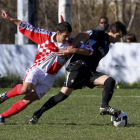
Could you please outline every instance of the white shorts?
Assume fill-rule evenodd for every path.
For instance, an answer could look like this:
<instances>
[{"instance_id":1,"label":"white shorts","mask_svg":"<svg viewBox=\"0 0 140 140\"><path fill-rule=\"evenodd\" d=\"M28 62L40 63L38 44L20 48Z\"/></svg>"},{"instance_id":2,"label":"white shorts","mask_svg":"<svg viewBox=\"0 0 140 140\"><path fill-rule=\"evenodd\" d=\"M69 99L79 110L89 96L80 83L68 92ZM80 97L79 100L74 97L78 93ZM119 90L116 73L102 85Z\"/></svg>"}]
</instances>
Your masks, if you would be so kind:
<instances>
[{"instance_id":1,"label":"white shorts","mask_svg":"<svg viewBox=\"0 0 140 140\"><path fill-rule=\"evenodd\" d=\"M34 89L36 92L40 100L49 90L50 90L54 83L55 79L55 75L50 75L52 74L45 73L39 69L39 68L35 66L36 67L32 67L32 68L27 70L26 73L25 78L24 76L24 81L22 82L26 82L31 83L35 86L35 89Z\"/></svg>"}]
</instances>

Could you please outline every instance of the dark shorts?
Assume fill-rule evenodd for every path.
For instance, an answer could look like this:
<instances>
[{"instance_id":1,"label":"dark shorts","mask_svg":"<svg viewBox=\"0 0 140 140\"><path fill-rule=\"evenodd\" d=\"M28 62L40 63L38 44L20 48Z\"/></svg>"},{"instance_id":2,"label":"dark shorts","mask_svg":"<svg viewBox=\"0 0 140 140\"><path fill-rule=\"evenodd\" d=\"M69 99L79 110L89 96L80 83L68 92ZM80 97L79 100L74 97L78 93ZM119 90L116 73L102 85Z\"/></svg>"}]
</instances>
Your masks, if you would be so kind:
<instances>
[{"instance_id":1,"label":"dark shorts","mask_svg":"<svg viewBox=\"0 0 140 140\"><path fill-rule=\"evenodd\" d=\"M66 80L63 86L64 87L72 88L77 89L82 89L83 86L86 86L90 88L92 88L96 85L93 85L93 82L98 78L104 75L106 75L106 74L99 72L96 71L91 73L92 72L86 71L70 71L72 72L68 72Z\"/></svg>"}]
</instances>

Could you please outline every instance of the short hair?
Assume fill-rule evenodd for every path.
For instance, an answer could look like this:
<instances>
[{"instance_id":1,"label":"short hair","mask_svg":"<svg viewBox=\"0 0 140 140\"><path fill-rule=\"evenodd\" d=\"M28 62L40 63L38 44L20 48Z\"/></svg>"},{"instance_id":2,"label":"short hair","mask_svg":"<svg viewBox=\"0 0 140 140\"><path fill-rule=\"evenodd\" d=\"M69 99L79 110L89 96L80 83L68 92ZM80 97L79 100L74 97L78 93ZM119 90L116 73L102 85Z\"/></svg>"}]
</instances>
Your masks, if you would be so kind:
<instances>
[{"instance_id":1,"label":"short hair","mask_svg":"<svg viewBox=\"0 0 140 140\"><path fill-rule=\"evenodd\" d=\"M115 22L110 25L109 24L108 32L111 31L113 32L111 33L117 33L118 32L122 33L123 36L127 34L127 30L125 25L119 21L117 21Z\"/></svg>"},{"instance_id":2,"label":"short hair","mask_svg":"<svg viewBox=\"0 0 140 140\"><path fill-rule=\"evenodd\" d=\"M72 28L70 24L68 22L64 21L65 22L58 23L57 26L57 31L61 32L59 33L67 32L71 33L72 32Z\"/></svg>"},{"instance_id":3,"label":"short hair","mask_svg":"<svg viewBox=\"0 0 140 140\"><path fill-rule=\"evenodd\" d=\"M131 41L129 42L137 42L137 40L135 34L130 33L126 35L126 39L129 40Z\"/></svg>"},{"instance_id":4,"label":"short hair","mask_svg":"<svg viewBox=\"0 0 140 140\"><path fill-rule=\"evenodd\" d=\"M106 17L100 17L99 22L100 24L100 20L103 18L107 20L108 23L108 18Z\"/></svg>"}]
</instances>

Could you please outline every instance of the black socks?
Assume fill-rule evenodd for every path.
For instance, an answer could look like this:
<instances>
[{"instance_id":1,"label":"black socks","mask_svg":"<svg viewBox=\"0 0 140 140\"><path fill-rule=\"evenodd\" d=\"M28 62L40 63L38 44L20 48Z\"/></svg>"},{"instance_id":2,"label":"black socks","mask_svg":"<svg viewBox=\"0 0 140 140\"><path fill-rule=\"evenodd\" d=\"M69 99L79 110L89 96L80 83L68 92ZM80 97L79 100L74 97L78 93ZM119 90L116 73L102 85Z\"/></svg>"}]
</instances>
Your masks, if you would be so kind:
<instances>
[{"instance_id":1,"label":"black socks","mask_svg":"<svg viewBox=\"0 0 140 140\"><path fill-rule=\"evenodd\" d=\"M58 104L60 102L66 99L68 96L64 94L61 92L58 93L58 94L50 98L39 110L34 113L34 117L35 116L38 118L46 111L51 108Z\"/></svg>"},{"instance_id":2,"label":"black socks","mask_svg":"<svg viewBox=\"0 0 140 140\"><path fill-rule=\"evenodd\" d=\"M102 94L102 103L101 107L104 108L107 106L108 106L108 104L111 99L113 95L115 83L116 83L114 79L111 77L110 77L104 82L104 86L105 86L103 91Z\"/></svg>"}]
</instances>

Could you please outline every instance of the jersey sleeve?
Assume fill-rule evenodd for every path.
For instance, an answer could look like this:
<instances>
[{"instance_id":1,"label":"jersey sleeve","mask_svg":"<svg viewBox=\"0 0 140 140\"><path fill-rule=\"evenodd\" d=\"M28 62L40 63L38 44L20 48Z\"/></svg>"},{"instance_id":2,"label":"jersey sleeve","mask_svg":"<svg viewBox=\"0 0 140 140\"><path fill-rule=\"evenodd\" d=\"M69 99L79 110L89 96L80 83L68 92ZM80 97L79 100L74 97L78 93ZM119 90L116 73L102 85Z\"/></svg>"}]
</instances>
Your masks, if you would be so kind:
<instances>
[{"instance_id":1,"label":"jersey sleeve","mask_svg":"<svg viewBox=\"0 0 140 140\"><path fill-rule=\"evenodd\" d=\"M47 39L48 41L49 34L50 36L51 32L45 29L43 29L37 28L30 24L23 21L22 21L19 27L19 31L25 36L34 42L38 44L44 43Z\"/></svg>"},{"instance_id":2,"label":"jersey sleeve","mask_svg":"<svg viewBox=\"0 0 140 140\"><path fill-rule=\"evenodd\" d=\"M84 43L80 43L78 46L78 48L90 50L89 51L88 57L89 56L94 54L94 48L93 50L92 46L86 45Z\"/></svg>"}]
</instances>

